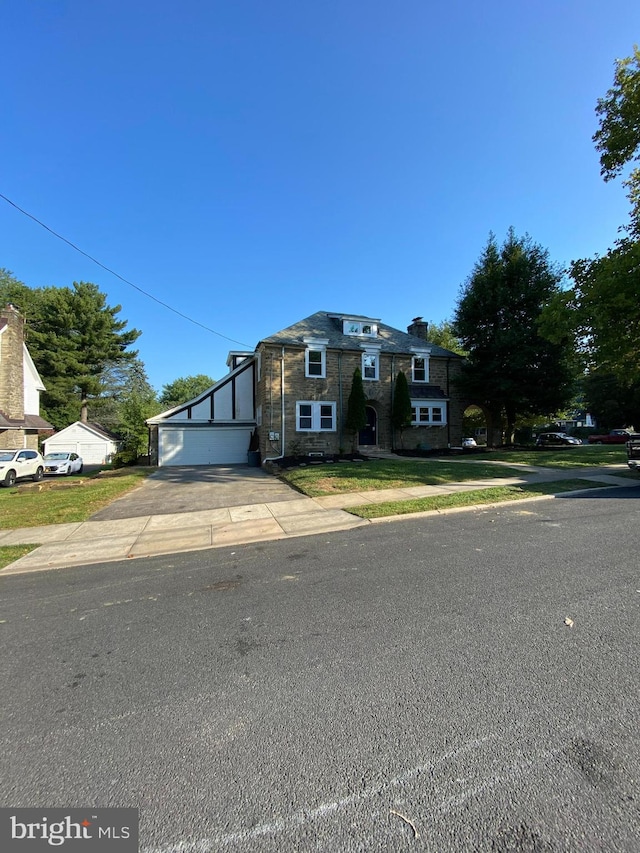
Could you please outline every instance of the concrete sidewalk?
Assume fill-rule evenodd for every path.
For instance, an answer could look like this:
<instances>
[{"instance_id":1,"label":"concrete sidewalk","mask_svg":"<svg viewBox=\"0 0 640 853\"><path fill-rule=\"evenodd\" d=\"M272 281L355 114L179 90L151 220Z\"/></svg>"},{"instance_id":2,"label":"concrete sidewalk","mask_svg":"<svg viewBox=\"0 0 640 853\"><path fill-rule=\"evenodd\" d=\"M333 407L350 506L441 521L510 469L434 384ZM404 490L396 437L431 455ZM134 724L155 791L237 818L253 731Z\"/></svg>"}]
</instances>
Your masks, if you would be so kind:
<instances>
[{"instance_id":1,"label":"concrete sidewalk","mask_svg":"<svg viewBox=\"0 0 640 853\"><path fill-rule=\"evenodd\" d=\"M198 550L345 530L370 525L370 521L349 514L344 508L363 504L405 500L442 494L450 494L487 488L573 478L595 480L606 486L637 486L637 480L617 476L611 469L575 469L559 473L557 469L533 469L523 466L523 476L471 481L435 486L423 486L341 494L315 498L303 497L288 501L247 505L172 514L143 516L104 521L93 521L0 531L0 545L39 544L38 548L3 569L0 574L6 575Z\"/></svg>"}]
</instances>

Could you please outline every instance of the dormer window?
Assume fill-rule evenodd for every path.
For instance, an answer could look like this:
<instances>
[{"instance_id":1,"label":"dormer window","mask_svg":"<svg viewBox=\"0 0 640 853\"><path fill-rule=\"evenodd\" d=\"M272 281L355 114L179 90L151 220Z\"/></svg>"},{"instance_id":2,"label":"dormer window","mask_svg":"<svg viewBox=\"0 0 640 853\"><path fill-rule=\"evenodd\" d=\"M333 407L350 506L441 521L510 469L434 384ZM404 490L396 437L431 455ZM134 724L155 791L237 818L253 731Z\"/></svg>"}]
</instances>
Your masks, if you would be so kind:
<instances>
[{"instance_id":1,"label":"dormer window","mask_svg":"<svg viewBox=\"0 0 640 853\"><path fill-rule=\"evenodd\" d=\"M343 334L353 336L377 337L378 328L376 323L368 321L360 321L343 319Z\"/></svg>"}]
</instances>

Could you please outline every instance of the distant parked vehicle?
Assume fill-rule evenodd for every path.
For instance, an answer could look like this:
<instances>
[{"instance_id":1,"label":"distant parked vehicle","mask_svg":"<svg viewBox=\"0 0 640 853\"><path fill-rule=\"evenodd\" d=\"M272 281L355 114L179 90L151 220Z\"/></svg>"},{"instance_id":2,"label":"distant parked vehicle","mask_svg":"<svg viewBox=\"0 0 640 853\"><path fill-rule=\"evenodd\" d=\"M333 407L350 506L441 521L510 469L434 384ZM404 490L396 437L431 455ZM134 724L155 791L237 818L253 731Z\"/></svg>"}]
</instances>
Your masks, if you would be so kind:
<instances>
[{"instance_id":1,"label":"distant parked vehicle","mask_svg":"<svg viewBox=\"0 0 640 853\"><path fill-rule=\"evenodd\" d=\"M74 473L82 473L83 469L83 460L78 454L69 452L53 452L45 455L44 460L46 475L70 475Z\"/></svg>"},{"instance_id":2,"label":"distant parked vehicle","mask_svg":"<svg viewBox=\"0 0 640 853\"><path fill-rule=\"evenodd\" d=\"M560 432L552 432L548 433L542 433L537 437L536 446L568 446L582 445L580 439L568 435L568 434Z\"/></svg>"},{"instance_id":3,"label":"distant parked vehicle","mask_svg":"<svg viewBox=\"0 0 640 853\"><path fill-rule=\"evenodd\" d=\"M627 461L628 467L632 470L640 473L640 436L637 436L626 442Z\"/></svg>"},{"instance_id":4,"label":"distant parked vehicle","mask_svg":"<svg viewBox=\"0 0 640 853\"><path fill-rule=\"evenodd\" d=\"M589 444L625 444L634 434L625 429L616 429L607 434L595 435L590 435L587 440Z\"/></svg>"},{"instance_id":5,"label":"distant parked vehicle","mask_svg":"<svg viewBox=\"0 0 640 853\"><path fill-rule=\"evenodd\" d=\"M477 447L477 443L473 437L468 437L470 438L464 438L462 441L462 447L465 448L473 448Z\"/></svg>"},{"instance_id":6,"label":"distant parked vehicle","mask_svg":"<svg viewBox=\"0 0 640 853\"><path fill-rule=\"evenodd\" d=\"M35 482L42 481L44 473L44 462L40 452L26 449L10 449L0 451L0 485L4 487L13 487L19 479L31 478Z\"/></svg>"}]
</instances>

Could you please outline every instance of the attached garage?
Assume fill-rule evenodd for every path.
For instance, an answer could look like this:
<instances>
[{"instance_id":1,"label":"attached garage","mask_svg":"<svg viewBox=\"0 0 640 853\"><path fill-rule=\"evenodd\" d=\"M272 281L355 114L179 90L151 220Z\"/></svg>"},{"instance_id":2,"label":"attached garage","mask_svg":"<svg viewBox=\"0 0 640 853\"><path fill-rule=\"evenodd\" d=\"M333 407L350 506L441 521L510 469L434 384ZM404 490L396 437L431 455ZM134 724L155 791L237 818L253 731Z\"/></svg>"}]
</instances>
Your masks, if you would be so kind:
<instances>
[{"instance_id":1,"label":"attached garage","mask_svg":"<svg viewBox=\"0 0 640 853\"><path fill-rule=\"evenodd\" d=\"M158 466L246 464L250 438L253 430L253 426L230 426L226 427L204 426L184 426L162 425L158 432Z\"/></svg>"},{"instance_id":2,"label":"attached garage","mask_svg":"<svg viewBox=\"0 0 640 853\"><path fill-rule=\"evenodd\" d=\"M225 377L194 399L148 420L150 435L150 454L152 462L160 466L179 466L247 464L249 446L251 435L256 425L255 411L256 356L251 353L236 353L235 367Z\"/></svg>"}]
</instances>

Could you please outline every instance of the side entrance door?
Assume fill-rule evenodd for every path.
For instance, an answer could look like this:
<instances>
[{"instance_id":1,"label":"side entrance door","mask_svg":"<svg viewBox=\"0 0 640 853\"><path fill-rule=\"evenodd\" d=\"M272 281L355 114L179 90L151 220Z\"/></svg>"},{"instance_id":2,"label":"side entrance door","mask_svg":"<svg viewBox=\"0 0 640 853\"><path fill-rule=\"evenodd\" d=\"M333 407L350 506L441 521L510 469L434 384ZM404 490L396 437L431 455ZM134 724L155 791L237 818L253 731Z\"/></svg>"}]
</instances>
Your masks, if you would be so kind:
<instances>
[{"instance_id":1,"label":"side entrance door","mask_svg":"<svg viewBox=\"0 0 640 853\"><path fill-rule=\"evenodd\" d=\"M370 406L366 406L367 425L359 432L358 445L373 446L377 445L377 414L374 408Z\"/></svg>"}]
</instances>

